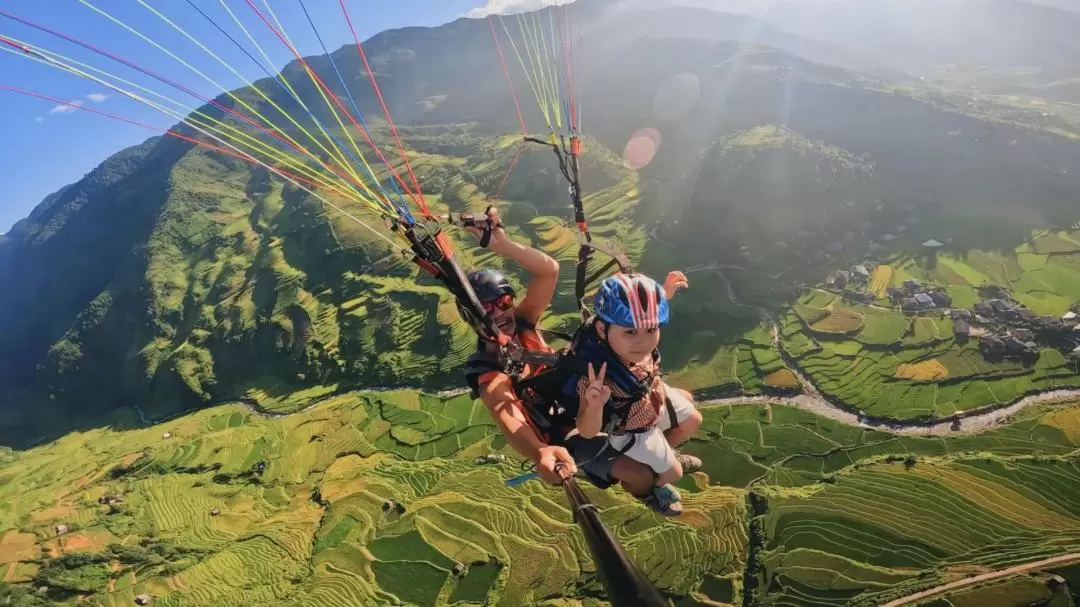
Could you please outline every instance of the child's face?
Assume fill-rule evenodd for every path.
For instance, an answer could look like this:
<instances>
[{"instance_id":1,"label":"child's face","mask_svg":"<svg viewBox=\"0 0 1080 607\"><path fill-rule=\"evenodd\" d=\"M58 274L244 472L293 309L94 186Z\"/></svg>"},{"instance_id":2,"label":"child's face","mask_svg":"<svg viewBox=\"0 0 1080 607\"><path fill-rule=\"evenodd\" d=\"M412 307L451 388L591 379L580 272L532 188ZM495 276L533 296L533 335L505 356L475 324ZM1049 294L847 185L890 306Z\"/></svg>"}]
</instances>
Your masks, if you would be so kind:
<instances>
[{"instance_id":1,"label":"child's face","mask_svg":"<svg viewBox=\"0 0 1080 607\"><path fill-rule=\"evenodd\" d=\"M601 325L599 329L601 333L601 337L606 339L613 351L622 359L631 364L637 364L648 358L657 347L660 340L660 329L638 329L614 325Z\"/></svg>"}]
</instances>

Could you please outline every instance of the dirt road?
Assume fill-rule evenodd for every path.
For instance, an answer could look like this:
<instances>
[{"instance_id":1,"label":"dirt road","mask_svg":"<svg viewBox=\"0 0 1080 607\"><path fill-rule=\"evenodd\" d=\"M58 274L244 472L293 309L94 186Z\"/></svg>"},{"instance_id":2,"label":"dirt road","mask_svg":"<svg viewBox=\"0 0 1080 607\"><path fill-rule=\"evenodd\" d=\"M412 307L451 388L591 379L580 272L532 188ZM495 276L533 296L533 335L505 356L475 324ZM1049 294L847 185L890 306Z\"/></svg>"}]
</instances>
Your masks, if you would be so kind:
<instances>
[{"instance_id":1,"label":"dirt road","mask_svg":"<svg viewBox=\"0 0 1080 607\"><path fill-rule=\"evenodd\" d=\"M898 607L909 604L952 590L1003 578L1052 565L1062 565L1080 561L1080 552L1063 555L980 575L955 581L889 602L881 607Z\"/></svg>"}]
</instances>

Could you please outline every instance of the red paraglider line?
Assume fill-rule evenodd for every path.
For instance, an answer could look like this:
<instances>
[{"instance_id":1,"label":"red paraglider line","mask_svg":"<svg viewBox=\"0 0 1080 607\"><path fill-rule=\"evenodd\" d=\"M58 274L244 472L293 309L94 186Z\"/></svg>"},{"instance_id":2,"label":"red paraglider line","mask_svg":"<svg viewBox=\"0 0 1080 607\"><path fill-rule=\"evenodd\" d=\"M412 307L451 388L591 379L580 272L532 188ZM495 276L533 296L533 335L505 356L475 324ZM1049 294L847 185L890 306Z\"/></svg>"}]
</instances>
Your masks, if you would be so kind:
<instances>
[{"instance_id":1,"label":"red paraglider line","mask_svg":"<svg viewBox=\"0 0 1080 607\"><path fill-rule=\"evenodd\" d=\"M0 89L51 102L74 109L85 111L169 136L254 164L268 164L262 163L250 155L214 145L197 139L180 134L171 129L164 129L132 119L65 101L61 99L11 86L0 84ZM348 197L345 193L335 188L319 184L274 166L272 170L297 181L314 187L332 191L344 196ZM0 41L10 45L11 42L0 37Z\"/></svg>"},{"instance_id":2,"label":"red paraglider line","mask_svg":"<svg viewBox=\"0 0 1080 607\"><path fill-rule=\"evenodd\" d=\"M487 19L490 31L494 40L502 69L512 98L522 135L527 135L527 129L521 108L519 99L511 77L503 49L493 22L493 18L490 14ZM501 193L508 179L519 160L522 154L524 146L524 139L518 145L515 154L494 195L495 199L501 197Z\"/></svg>"},{"instance_id":3,"label":"red paraglider line","mask_svg":"<svg viewBox=\"0 0 1080 607\"><path fill-rule=\"evenodd\" d=\"M509 87L522 133L527 132L525 123L517 94L512 81L501 43L499 39L494 25L492 16L490 14L487 19L488 23L497 51L501 66Z\"/></svg>"},{"instance_id":4,"label":"red paraglider line","mask_svg":"<svg viewBox=\"0 0 1080 607\"><path fill-rule=\"evenodd\" d=\"M399 152L414 186L418 197L417 203L425 216L430 217L431 215L416 177L411 164L407 156L395 123L392 118L381 92L362 46L357 35L344 0L339 0L345 19L352 36L359 55L368 74L371 83L397 145Z\"/></svg>"},{"instance_id":5,"label":"red paraglider line","mask_svg":"<svg viewBox=\"0 0 1080 607\"><path fill-rule=\"evenodd\" d=\"M140 66L120 56L71 36L0 9L0 15L75 44L111 59L140 72L227 113L250 125L292 149L316 160L336 176L358 187L363 187L360 183L345 174L338 168L324 162L301 145L292 143L273 131L264 127L253 119L212 99L205 97L185 86L146 68ZM0 37L1 41L26 53L31 53L32 49Z\"/></svg>"},{"instance_id":6,"label":"red paraglider line","mask_svg":"<svg viewBox=\"0 0 1080 607\"><path fill-rule=\"evenodd\" d=\"M421 192L418 197L391 166L382 153L378 146L372 141L367 132L344 106L338 98L322 80L314 70L282 33L278 31L255 5L252 0L246 0L247 4L259 17L263 22L291 52L294 56L305 68L314 82L325 92L328 97L334 101L340 111L346 116L353 126L359 130L368 144L385 164L390 172L410 195L425 214L429 214ZM412 170L410 165L409 172L412 177ZM412 182L416 183L415 175Z\"/></svg>"}]
</instances>

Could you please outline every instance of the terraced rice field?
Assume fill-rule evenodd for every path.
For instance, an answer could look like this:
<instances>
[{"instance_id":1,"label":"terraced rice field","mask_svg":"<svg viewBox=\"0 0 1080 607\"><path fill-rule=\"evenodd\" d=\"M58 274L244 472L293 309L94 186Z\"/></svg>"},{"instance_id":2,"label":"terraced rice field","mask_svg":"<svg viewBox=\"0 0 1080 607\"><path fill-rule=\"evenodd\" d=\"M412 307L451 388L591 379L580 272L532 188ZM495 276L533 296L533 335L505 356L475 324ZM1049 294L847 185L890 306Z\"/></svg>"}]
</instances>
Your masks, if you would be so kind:
<instances>
[{"instance_id":1,"label":"terraced rice field","mask_svg":"<svg viewBox=\"0 0 1080 607\"><path fill-rule=\"evenodd\" d=\"M814 331L823 333L840 334L845 334L858 331L863 327L864 323L863 316L854 310L846 309L832 310L828 315L814 323L810 328Z\"/></svg>"},{"instance_id":2,"label":"terraced rice field","mask_svg":"<svg viewBox=\"0 0 1080 607\"><path fill-rule=\"evenodd\" d=\"M803 411L784 407L734 406L707 410L703 436L685 449L703 457L709 482L753 487L767 497L767 513L763 516L765 543L758 589L777 605L875 605L964 576L965 571L990 571L1080 549L1080 468L1074 454L1080 444L1057 426L1075 410L1074 406L1027 411L1011 425L981 435L934 438L902 437L838 424ZM1026 605L1023 601L985 604Z\"/></svg>"},{"instance_id":3,"label":"terraced rice field","mask_svg":"<svg viewBox=\"0 0 1080 607\"><path fill-rule=\"evenodd\" d=\"M832 294L814 290L807 293L797 301L780 321L780 338L784 349L820 391L870 415L898 419L939 418L981 407L1012 402L1028 393L1060 387L1080 387L1080 373L1058 350L1043 349L1036 364L1026 365L1017 360L989 361L979 351L977 341L957 343L951 321L941 315L907 316L898 311L847 303ZM861 328L840 335L834 329L845 328L832 320L840 318L852 319L857 315L864 320ZM968 266L966 272L976 272Z\"/></svg>"},{"instance_id":4,"label":"terraced rice field","mask_svg":"<svg viewBox=\"0 0 1080 607\"><path fill-rule=\"evenodd\" d=\"M870 281L869 292L873 293L879 298L885 298L887 290L892 283L893 273L892 267L888 265L883 264L876 267Z\"/></svg>"},{"instance_id":5,"label":"terraced rice field","mask_svg":"<svg viewBox=\"0 0 1080 607\"><path fill-rule=\"evenodd\" d=\"M476 456L509 448L495 434L484 406L465 397L441 398L406 392L341 395L286 418L266 419L239 405L218 407L149 428L127 431L93 430L17 455L1 468L0 498L11 521L0 526L0 573L12 583L28 582L49 553L98 555L114 564L96 587L79 591L110 607L130 606L137 594L150 593L161 604L214 605L361 605L400 602L415 605L442 605L455 600L517 605L552 596L577 597L594 576L595 566L559 490L536 483L510 489L502 482L520 472L516 460L496 465L475 465ZM741 494L728 486L701 487L683 522L662 520L619 492L590 492L604 508L604 517L659 585L677 595L695 594L705 576L734 582L742 570L746 541L745 512ZM120 495L123 502L112 507L97 504L98 497ZM51 578L56 597L66 598L63 578ZM62 522L74 528L56 539L53 526ZM252 470L257 462L267 463L262 475ZM453 574L458 562L467 568L461 577ZM391 498L404 509L386 507Z\"/></svg>"},{"instance_id":6,"label":"terraced rice field","mask_svg":"<svg viewBox=\"0 0 1080 607\"><path fill-rule=\"evenodd\" d=\"M738 338L737 343L728 345L717 345L715 335L704 333L695 336L694 341L702 344L701 350L714 352L708 358L702 357L692 359L684 366L669 373L665 381L671 385L706 396L715 397L737 394L746 395L760 394L764 389L790 390L798 386L798 379L786 366L772 341L771 328L766 324L760 324Z\"/></svg>"},{"instance_id":7,"label":"terraced rice field","mask_svg":"<svg viewBox=\"0 0 1080 607\"><path fill-rule=\"evenodd\" d=\"M39 574L43 553L63 544L85 554L104 554L116 564L93 595L103 606L129 605L137 593L151 593L163 604L222 605L357 605L402 602L415 605L442 605L457 601L528 604L542 597L573 597L592 584L593 563L559 491L536 483L508 489L502 481L519 472L513 458L498 465L475 465L475 456L508 447L496 437L484 407L463 397L449 399L401 392L342 395L288 418L264 419L239 406L218 407L150 428L129 431L93 430L18 455L0 471L9 481L0 490L15 525L0 531L0 571L17 584ZM748 537L747 489L767 495L760 586L781 605L875 605L970 570L990 570L1080 548L1080 466L1073 455L1080 447L1074 406L1027 410L1013 424L980 435L933 438L904 437L848 426L788 407L744 405L706 409L702 432L684 449L705 459L703 471L681 481L687 512L677 520L660 519L617 491L587 490L609 525L658 585L675 595L740 603ZM166 563L139 560L140 543L151 536L151 551L182 551ZM123 493L123 504L114 512L97 504L97 497ZM268 465L261 476L252 476L248 463L256 452ZM58 540L52 528L60 519L79 527Z\"/></svg>"}]
</instances>

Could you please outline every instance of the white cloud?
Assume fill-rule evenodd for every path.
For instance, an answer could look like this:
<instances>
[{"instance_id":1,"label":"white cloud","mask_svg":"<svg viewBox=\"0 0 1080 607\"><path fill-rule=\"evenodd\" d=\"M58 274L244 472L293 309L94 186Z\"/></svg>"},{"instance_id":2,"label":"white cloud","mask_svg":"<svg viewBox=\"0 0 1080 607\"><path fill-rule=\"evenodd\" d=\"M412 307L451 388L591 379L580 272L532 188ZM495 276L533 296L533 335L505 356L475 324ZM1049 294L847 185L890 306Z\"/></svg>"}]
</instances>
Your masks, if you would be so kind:
<instances>
[{"instance_id":1,"label":"white cloud","mask_svg":"<svg viewBox=\"0 0 1080 607\"><path fill-rule=\"evenodd\" d=\"M92 93L87 95L87 99L91 101L99 103L104 101L108 99L107 95L100 93Z\"/></svg>"},{"instance_id":2,"label":"white cloud","mask_svg":"<svg viewBox=\"0 0 1080 607\"><path fill-rule=\"evenodd\" d=\"M575 0L486 0L485 6L475 8L466 13L465 16L471 18L482 18L492 14L509 14L532 11L556 4L563 5L571 3Z\"/></svg>"},{"instance_id":3,"label":"white cloud","mask_svg":"<svg viewBox=\"0 0 1080 607\"><path fill-rule=\"evenodd\" d=\"M67 104L54 106L49 112L49 114L62 114L74 112L76 108L84 105L83 100L74 100Z\"/></svg>"}]
</instances>

